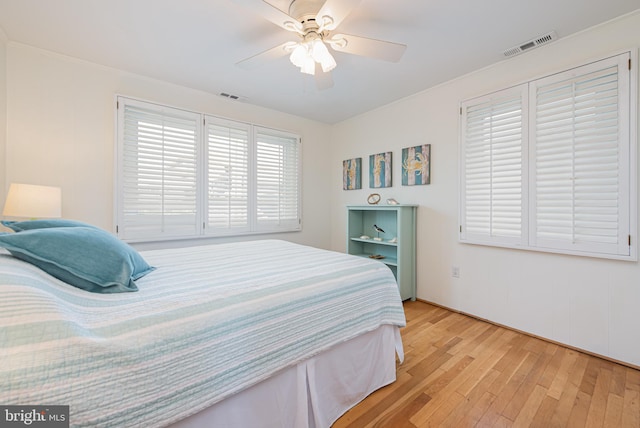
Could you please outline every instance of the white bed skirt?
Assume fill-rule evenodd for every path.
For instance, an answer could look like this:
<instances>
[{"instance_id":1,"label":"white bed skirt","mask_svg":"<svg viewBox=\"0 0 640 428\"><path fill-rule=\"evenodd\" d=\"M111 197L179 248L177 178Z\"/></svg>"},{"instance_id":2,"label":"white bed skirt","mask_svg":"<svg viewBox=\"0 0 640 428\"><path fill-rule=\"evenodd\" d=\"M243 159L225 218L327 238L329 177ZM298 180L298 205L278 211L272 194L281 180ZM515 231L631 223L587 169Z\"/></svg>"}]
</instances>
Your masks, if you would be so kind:
<instances>
[{"instance_id":1,"label":"white bed skirt","mask_svg":"<svg viewBox=\"0 0 640 428\"><path fill-rule=\"evenodd\" d=\"M282 370L270 378L170 426L172 428L199 428L203 427L228 428L328 428L344 413L374 391L396 380L396 353L402 363L404 357L402 344L398 327L385 324L376 330L342 343L295 366Z\"/></svg>"}]
</instances>

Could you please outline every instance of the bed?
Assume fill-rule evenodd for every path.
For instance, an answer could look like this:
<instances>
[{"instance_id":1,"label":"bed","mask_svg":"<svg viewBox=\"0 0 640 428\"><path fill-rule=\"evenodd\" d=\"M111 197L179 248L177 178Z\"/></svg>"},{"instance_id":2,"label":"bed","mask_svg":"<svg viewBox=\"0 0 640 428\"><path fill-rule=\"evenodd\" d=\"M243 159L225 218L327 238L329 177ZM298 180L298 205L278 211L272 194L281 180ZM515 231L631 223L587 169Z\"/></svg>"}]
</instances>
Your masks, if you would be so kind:
<instances>
[{"instance_id":1,"label":"bed","mask_svg":"<svg viewBox=\"0 0 640 428\"><path fill-rule=\"evenodd\" d=\"M403 308L393 274L383 263L371 260L277 240L257 241L140 252L143 258L157 269L136 280L137 293L96 294L70 286L0 248L0 405L70 405L70 426L157 427L329 427L337 418L376 389L395 381L396 360L402 362L403 352L399 329L405 325Z\"/></svg>"}]
</instances>

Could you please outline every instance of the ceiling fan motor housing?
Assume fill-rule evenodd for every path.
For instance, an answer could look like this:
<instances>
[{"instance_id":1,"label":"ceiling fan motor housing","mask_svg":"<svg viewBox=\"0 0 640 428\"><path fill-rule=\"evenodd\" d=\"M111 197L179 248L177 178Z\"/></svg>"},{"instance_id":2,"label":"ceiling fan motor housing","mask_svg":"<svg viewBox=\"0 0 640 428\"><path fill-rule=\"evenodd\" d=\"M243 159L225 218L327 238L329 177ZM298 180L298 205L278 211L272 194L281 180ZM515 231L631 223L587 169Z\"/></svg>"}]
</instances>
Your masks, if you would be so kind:
<instances>
[{"instance_id":1,"label":"ceiling fan motor housing","mask_svg":"<svg viewBox=\"0 0 640 428\"><path fill-rule=\"evenodd\" d=\"M289 15L297 20L304 25L309 21L315 22L316 16L325 2L324 0L293 0L289 7Z\"/></svg>"},{"instance_id":2,"label":"ceiling fan motor housing","mask_svg":"<svg viewBox=\"0 0 640 428\"><path fill-rule=\"evenodd\" d=\"M322 23L317 21L316 18L319 11L325 2L325 0L293 0L289 7L289 15L302 24L302 39L306 42L310 42L317 39L323 40L328 34L328 32L323 30Z\"/></svg>"}]
</instances>

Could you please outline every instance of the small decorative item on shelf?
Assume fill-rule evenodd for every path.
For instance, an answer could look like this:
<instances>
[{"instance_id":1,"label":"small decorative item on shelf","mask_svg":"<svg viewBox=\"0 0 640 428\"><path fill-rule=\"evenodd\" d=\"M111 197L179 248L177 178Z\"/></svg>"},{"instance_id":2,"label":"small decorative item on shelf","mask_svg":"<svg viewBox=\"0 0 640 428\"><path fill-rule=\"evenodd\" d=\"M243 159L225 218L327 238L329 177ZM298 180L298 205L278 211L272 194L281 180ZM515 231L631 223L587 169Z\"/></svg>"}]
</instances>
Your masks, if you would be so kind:
<instances>
[{"instance_id":1,"label":"small decorative item on shelf","mask_svg":"<svg viewBox=\"0 0 640 428\"><path fill-rule=\"evenodd\" d=\"M369 259L370 258L378 260L386 258L385 257L385 256L377 254L372 254L374 255L369 255Z\"/></svg>"},{"instance_id":2,"label":"small decorative item on shelf","mask_svg":"<svg viewBox=\"0 0 640 428\"><path fill-rule=\"evenodd\" d=\"M361 234L360 239L364 239L366 240L371 239L368 235L362 235Z\"/></svg>"},{"instance_id":3,"label":"small decorative item on shelf","mask_svg":"<svg viewBox=\"0 0 640 428\"><path fill-rule=\"evenodd\" d=\"M373 239L377 241L382 241L382 238L379 237L380 233L383 233L384 235L385 231L384 230L375 224L374 223L373 227L376 231L378 236Z\"/></svg>"},{"instance_id":4,"label":"small decorative item on shelf","mask_svg":"<svg viewBox=\"0 0 640 428\"><path fill-rule=\"evenodd\" d=\"M387 241L390 243L397 243L397 237L395 237L389 240Z\"/></svg>"},{"instance_id":5,"label":"small decorative item on shelf","mask_svg":"<svg viewBox=\"0 0 640 428\"><path fill-rule=\"evenodd\" d=\"M392 198L388 198L390 199L387 199L387 204L390 205L399 205L399 202L396 200Z\"/></svg>"},{"instance_id":6,"label":"small decorative item on shelf","mask_svg":"<svg viewBox=\"0 0 640 428\"><path fill-rule=\"evenodd\" d=\"M367 202L371 205L373 205L378 204L381 198L381 197L379 194L375 193L368 195Z\"/></svg>"}]
</instances>

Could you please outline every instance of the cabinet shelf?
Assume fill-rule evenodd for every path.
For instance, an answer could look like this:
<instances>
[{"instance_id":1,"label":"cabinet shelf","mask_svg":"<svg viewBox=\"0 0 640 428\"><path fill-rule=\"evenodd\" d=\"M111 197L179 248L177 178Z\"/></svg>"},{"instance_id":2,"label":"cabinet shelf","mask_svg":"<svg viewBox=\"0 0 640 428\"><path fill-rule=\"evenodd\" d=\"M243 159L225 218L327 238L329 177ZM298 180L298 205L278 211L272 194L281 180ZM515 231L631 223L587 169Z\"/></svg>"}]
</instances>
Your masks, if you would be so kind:
<instances>
[{"instance_id":1,"label":"cabinet shelf","mask_svg":"<svg viewBox=\"0 0 640 428\"><path fill-rule=\"evenodd\" d=\"M379 261L387 265L394 275L397 283L402 300L410 299L416 300L416 258L415 254L416 242L416 215L417 205L391 205L387 206L347 206L347 253L354 255L369 258L370 255L380 255L385 257L380 259L370 259ZM379 235L382 240L378 241L372 238L368 239L359 238L364 235L370 236L378 233L374 226L375 225L385 231ZM388 242L395 238L397 242Z\"/></svg>"},{"instance_id":2,"label":"cabinet shelf","mask_svg":"<svg viewBox=\"0 0 640 428\"><path fill-rule=\"evenodd\" d=\"M396 246L399 244L395 243L386 241L379 241L372 239L365 239L352 237L351 240L354 241L360 242L369 243L380 245Z\"/></svg>"},{"instance_id":3,"label":"cabinet shelf","mask_svg":"<svg viewBox=\"0 0 640 428\"><path fill-rule=\"evenodd\" d=\"M381 262L387 265L393 266L397 266L397 259L395 258L390 257L386 257L382 259L377 259L369 257L374 254L352 254L359 257L367 258Z\"/></svg>"}]
</instances>

